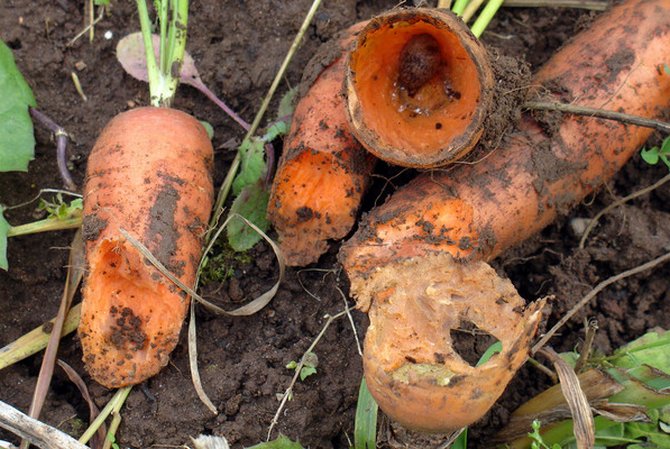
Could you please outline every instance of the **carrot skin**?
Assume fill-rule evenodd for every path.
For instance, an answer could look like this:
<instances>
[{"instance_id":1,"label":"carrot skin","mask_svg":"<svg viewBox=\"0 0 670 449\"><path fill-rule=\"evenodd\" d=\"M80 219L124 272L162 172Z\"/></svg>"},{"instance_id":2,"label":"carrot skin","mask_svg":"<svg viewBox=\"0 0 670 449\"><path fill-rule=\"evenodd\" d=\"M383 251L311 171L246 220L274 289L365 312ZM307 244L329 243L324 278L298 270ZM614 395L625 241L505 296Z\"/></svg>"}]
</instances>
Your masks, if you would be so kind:
<instances>
[{"instance_id":1,"label":"carrot skin","mask_svg":"<svg viewBox=\"0 0 670 449\"><path fill-rule=\"evenodd\" d=\"M374 267L399 257L409 257L440 251L448 252L457 258L490 260L506 249L540 230L614 175L650 136L651 129L596 118L565 115L558 116L554 134L549 136L529 114L525 114L517 130L483 162L451 171L425 173L397 191L386 203L369 214L358 231L341 249L340 258L351 278L362 276ZM592 26L562 48L535 76L535 84L550 92L554 100L619 111L650 118L660 118L670 105L670 76L659 68L665 61L670 43L670 4L668 0L648 2L637 0L628 2L601 16Z\"/></svg>"},{"instance_id":2,"label":"carrot skin","mask_svg":"<svg viewBox=\"0 0 670 449\"><path fill-rule=\"evenodd\" d=\"M138 383L154 375L168 362L169 354L175 348L188 305L188 297L166 278L118 232L121 227L145 245L158 260L187 285L193 285L202 249L202 240L214 200L211 174L213 155L212 145L202 125L188 114L173 109L145 107L118 114L102 132L89 156L84 191L84 232L87 266L79 331L87 370L96 381L110 389Z\"/></svg>"},{"instance_id":3,"label":"carrot skin","mask_svg":"<svg viewBox=\"0 0 670 449\"><path fill-rule=\"evenodd\" d=\"M345 74L344 53L352 43L356 31L361 28L361 24L350 28L338 43L336 59L322 71L298 104L293 115L291 126L273 184L268 209L268 216L279 236L280 244L288 265L295 266L305 265L316 261L328 249L328 240L344 238L354 225L362 197L376 159L367 154L351 134L347 121L342 88Z\"/></svg>"}]
</instances>

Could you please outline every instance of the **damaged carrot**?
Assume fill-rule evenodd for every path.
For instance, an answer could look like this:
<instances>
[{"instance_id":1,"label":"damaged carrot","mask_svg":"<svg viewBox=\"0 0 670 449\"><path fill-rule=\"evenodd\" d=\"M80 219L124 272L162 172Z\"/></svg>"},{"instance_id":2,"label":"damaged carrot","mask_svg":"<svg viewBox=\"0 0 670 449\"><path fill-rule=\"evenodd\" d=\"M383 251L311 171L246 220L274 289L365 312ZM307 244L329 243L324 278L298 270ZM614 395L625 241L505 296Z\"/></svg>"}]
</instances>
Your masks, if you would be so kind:
<instances>
[{"instance_id":1,"label":"damaged carrot","mask_svg":"<svg viewBox=\"0 0 670 449\"><path fill-rule=\"evenodd\" d=\"M494 301L478 292L488 292L496 282L476 279L479 261L489 261L509 247L534 234L614 175L650 136L650 129L597 118L555 114L552 124L543 128L538 120L526 112L514 133L484 161L448 172L424 173L397 191L385 204L369 213L356 234L344 244L339 255L361 309L369 310L371 321L365 344L365 371L370 391L386 413L407 426L430 431L445 431L477 420L504 390L507 379L484 368L464 369L459 358L438 357L432 347L450 347L446 337L456 320L433 332L442 332L437 336L427 336L423 324L412 324L416 318L402 307L419 308L423 315L449 316L448 311L496 336L497 317L485 317L486 309L507 302L504 295ZM626 112L653 119L667 113L670 106L670 75L663 70L670 44L670 1L629 0L600 16L589 29L576 36L539 70L534 80L539 92L559 101ZM439 258L443 254L454 258L466 277L476 284L466 298L445 286L450 277L435 272L437 264L448 266ZM524 330L533 329L534 305L514 311ZM526 358L529 339L524 337L507 349ZM413 302L421 290L426 297L433 291L446 292L433 302L420 299L421 307ZM454 395L467 400L470 411L464 420L461 408L452 407ZM402 277L407 264L423 263L412 280ZM518 364L511 360L496 369L515 371ZM406 279L389 284L375 281L381 271L388 280ZM468 312L458 306L459 301L468 301ZM379 342L391 340L381 354ZM492 375L496 382L480 382Z\"/></svg>"},{"instance_id":2,"label":"damaged carrot","mask_svg":"<svg viewBox=\"0 0 670 449\"><path fill-rule=\"evenodd\" d=\"M157 373L168 361L170 353L176 345L189 302L187 295L160 273L121 233L122 228L142 243L166 267L186 285L193 285L202 250L202 244L213 201L212 169L213 149L205 128L195 117L169 107L179 81L171 75L183 60L188 1L170 2L175 7L170 25L178 35L172 48L161 45L161 67L167 70L158 70L151 43L150 24L146 4L140 0L138 5L147 54L153 107L140 108L121 113L111 120L99 136L89 156L84 191L83 224L87 264L79 329L85 366L92 377L106 387L115 388L138 383ZM167 24L168 7L159 8L162 23ZM160 38L167 42L167 29Z\"/></svg>"},{"instance_id":3,"label":"damaged carrot","mask_svg":"<svg viewBox=\"0 0 670 449\"><path fill-rule=\"evenodd\" d=\"M356 44L349 57L346 80L347 96L347 111L353 133L366 149L381 159L396 165L427 168L444 165L465 155L473 148L482 134L484 121L492 106L494 87L494 78L486 49L470 31L465 23L450 11L430 8L410 8L393 10L372 19L357 37Z\"/></svg>"},{"instance_id":4,"label":"damaged carrot","mask_svg":"<svg viewBox=\"0 0 670 449\"><path fill-rule=\"evenodd\" d=\"M363 26L359 24L347 30L335 44L327 47L310 62L303 85L306 92L297 104L275 177L268 206L268 216L279 236L280 245L289 266L305 265L316 261L328 249L328 240L344 238L354 225L361 199L367 185L375 159L366 152L352 136L347 123L344 100L341 92L344 79L344 54L353 42L355 34ZM310 72L318 75L312 82Z\"/></svg>"}]
</instances>

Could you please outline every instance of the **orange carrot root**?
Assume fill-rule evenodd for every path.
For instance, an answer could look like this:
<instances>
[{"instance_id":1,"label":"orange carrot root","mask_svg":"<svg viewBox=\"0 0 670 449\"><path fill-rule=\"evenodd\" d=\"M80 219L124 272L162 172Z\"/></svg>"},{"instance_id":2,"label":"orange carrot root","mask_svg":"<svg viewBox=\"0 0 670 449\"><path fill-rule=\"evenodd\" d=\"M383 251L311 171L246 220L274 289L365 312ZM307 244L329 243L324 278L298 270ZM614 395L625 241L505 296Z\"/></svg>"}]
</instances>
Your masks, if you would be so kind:
<instances>
[{"instance_id":1,"label":"orange carrot root","mask_svg":"<svg viewBox=\"0 0 670 449\"><path fill-rule=\"evenodd\" d=\"M274 181L268 208L268 216L278 233L281 247L288 265L305 265L316 261L327 249L329 239L340 239L347 235L353 226L375 159L367 154L351 135L346 118L344 99L341 94L344 77L344 59L342 54L350 44L359 25L350 29L339 43L339 54L334 62L324 69L297 106L293 116L291 127Z\"/></svg>"},{"instance_id":2,"label":"orange carrot root","mask_svg":"<svg viewBox=\"0 0 670 449\"><path fill-rule=\"evenodd\" d=\"M84 237L86 241L87 270L83 292L82 314L79 329L86 368L95 380L106 387L115 388L138 383L157 373L168 361L170 352L175 348L188 305L188 297L167 279L118 232L121 227L145 245L168 269L187 285L193 284L202 250L202 240L210 214L213 198L211 172L213 157L212 145L203 127L195 118L177 110L147 107L124 112L115 117L102 132L89 156L84 195Z\"/></svg>"},{"instance_id":3,"label":"orange carrot root","mask_svg":"<svg viewBox=\"0 0 670 449\"><path fill-rule=\"evenodd\" d=\"M392 262L378 269L367 279L356 279L351 288L357 292L360 305L370 304L370 324L365 337L364 368L368 387L385 413L411 429L432 432L463 427L478 419L493 405L517 370L526 361L528 348L540 321L544 301L539 301L524 310L524 302L510 282L499 277L487 263L458 264L449 254L443 253ZM470 323L500 340L504 350L479 367L472 366L462 359L454 349L450 331L460 329L461 323Z\"/></svg>"},{"instance_id":4,"label":"orange carrot root","mask_svg":"<svg viewBox=\"0 0 670 449\"><path fill-rule=\"evenodd\" d=\"M369 387L382 409L407 427L441 432L477 421L504 389L511 376L528 354L530 339L536 327L538 304L529 307L528 312L505 315L509 303L501 291L502 304L495 296L500 282L489 276L472 276L481 269L478 261L487 261L538 231L610 178L650 136L650 129L589 117L559 115L551 135L546 131L527 113L514 133L484 161L448 172L425 173L397 191L385 204L369 213L358 231L341 249L340 259L350 279L352 295L358 296L360 308L370 308L370 327L365 340L365 369ZM590 28L563 47L537 74L534 82L556 100L587 106L622 111L650 118L660 118L670 108L670 75L660 68L667 62L667 50L670 46L670 0L628 0L597 19ZM454 319L465 316L501 339L510 363L490 364L490 371L461 371L460 363L431 355L438 347L440 354L451 352L448 334L440 325L452 329ZM500 323L517 335L507 341L490 329ZM455 267L442 259L449 254L461 263ZM453 381L463 372L468 375L460 386Z\"/></svg>"}]
</instances>

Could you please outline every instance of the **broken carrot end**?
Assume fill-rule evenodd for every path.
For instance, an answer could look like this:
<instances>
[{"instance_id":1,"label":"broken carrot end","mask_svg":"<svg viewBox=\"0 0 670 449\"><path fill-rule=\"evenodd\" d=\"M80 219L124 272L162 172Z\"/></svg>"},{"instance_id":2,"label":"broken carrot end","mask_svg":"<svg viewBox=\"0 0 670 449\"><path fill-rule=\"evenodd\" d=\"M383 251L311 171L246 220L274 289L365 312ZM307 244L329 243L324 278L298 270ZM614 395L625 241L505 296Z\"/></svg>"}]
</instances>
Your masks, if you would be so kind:
<instances>
[{"instance_id":1,"label":"broken carrot end","mask_svg":"<svg viewBox=\"0 0 670 449\"><path fill-rule=\"evenodd\" d=\"M168 363L170 353L177 344L179 333L187 310L188 302L186 295L167 279L129 243L122 239L104 239L89 251L89 273L84 288L84 294L87 300L83 302L79 330L87 370L97 382L109 388L117 388L138 383L154 375Z\"/></svg>"},{"instance_id":2,"label":"broken carrot end","mask_svg":"<svg viewBox=\"0 0 670 449\"><path fill-rule=\"evenodd\" d=\"M348 99L348 116L354 135L371 153L391 163L413 167L434 167L444 165L461 157L472 149L482 134L484 120L492 104L494 78L486 50L462 21L450 12L433 9L414 8L392 11L372 19L358 36L357 43L349 57L346 84Z\"/></svg>"},{"instance_id":3,"label":"broken carrot end","mask_svg":"<svg viewBox=\"0 0 670 449\"><path fill-rule=\"evenodd\" d=\"M458 263L448 254L438 254L402 260L380 268L364 282L352 282L352 288L360 301L369 302L370 325L365 340L364 368L368 387L384 412L407 428L429 432L443 432L463 427L480 419L503 393L505 387L528 356L530 344L542 316L543 300L527 306L509 281L501 278L485 262ZM502 343L502 350L480 366L472 366L461 357L454 347L452 331L458 331L466 325L474 325L475 331L489 334Z\"/></svg>"},{"instance_id":4,"label":"broken carrot end","mask_svg":"<svg viewBox=\"0 0 670 449\"><path fill-rule=\"evenodd\" d=\"M284 161L275 180L268 210L268 215L279 235L281 248L290 266L300 266L315 262L327 249L329 239L341 239L348 234L354 224L362 195L367 184L366 174L373 162L360 149L357 153L343 153L333 154L328 152L308 151L301 152L292 159ZM353 170L358 164L368 167L361 170ZM350 159L359 158L358 162Z\"/></svg>"}]
</instances>

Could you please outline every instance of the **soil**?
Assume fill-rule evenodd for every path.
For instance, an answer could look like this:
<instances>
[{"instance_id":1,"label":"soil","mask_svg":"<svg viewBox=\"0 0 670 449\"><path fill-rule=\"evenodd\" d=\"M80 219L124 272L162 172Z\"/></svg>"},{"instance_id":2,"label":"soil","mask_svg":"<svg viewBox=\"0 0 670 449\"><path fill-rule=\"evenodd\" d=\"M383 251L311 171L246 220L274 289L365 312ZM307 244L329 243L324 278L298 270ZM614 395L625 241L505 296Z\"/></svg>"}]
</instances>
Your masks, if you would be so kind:
<instances>
[{"instance_id":1,"label":"soil","mask_svg":"<svg viewBox=\"0 0 670 449\"><path fill-rule=\"evenodd\" d=\"M250 446L264 440L279 405L277 397L289 386L293 373L285 365L299 359L323 328L327 316L344 310L347 286L335 260L337 244L318 263L303 270L290 270L270 306L248 318L217 317L199 308L197 315L199 361L203 386L220 413L215 417L199 400L191 383L184 332L168 366L158 375L132 391L122 413L123 421L116 439L122 448L175 447L202 433L226 436L232 447ZM0 37L13 49L17 63L33 88L39 108L65 127L73 138L69 157L76 182L82 183L88 151L105 123L118 112L149 102L147 85L126 75L114 57L117 39L139 28L134 2L112 2L111 12L98 22L93 43L83 36L71 45L67 44L85 25L85 1L7 0L0 4ZM533 238L497 259L496 268L508 275L523 297L530 300L547 295L555 295L547 322L551 325L599 281L670 250L670 185L666 185L604 216L581 251L573 228L616 199L651 184L667 173L664 167L649 167L637 156L597 194ZM203 1L192 4L188 47L206 84L247 120L251 121L311 3L307 0ZM317 373L298 382L274 429L311 448L345 448L351 445L357 394L362 372L355 334L362 340L368 322L365 315L354 310L350 316L334 320L314 350L318 357ZM8 272L0 272L0 346L7 344L56 314L63 287L71 231L10 239ZM657 312L670 307L670 265L613 284L573 319L551 343L557 351L570 350L581 343L584 319L596 319L599 327L595 343L605 353L655 327L670 327L670 315ZM500 53L536 68L596 13L572 10L530 9L503 9L483 39ZM230 256L229 277L203 286L204 296L229 309L271 287L278 270L271 249L261 243L246 256ZM321 44L352 23L395 6L398 2L342 0L322 5L279 90L299 84L302 69ZM13 205L31 200L43 188L61 188L50 133L36 126L37 152L28 173L0 173L0 204ZM197 91L183 85L174 105L214 125L216 154L215 181L221 183L242 133L240 128ZM470 448L491 446L486 442L507 420L514 408L551 382L532 368L524 367L491 412L470 430ZM80 434L88 421L88 406L63 372L57 369L41 420L74 435ZM27 411L42 357L35 355L0 372L0 400ZM114 393L90 381L81 363L81 347L75 335L64 338L59 356L83 376L97 405L103 406ZM393 447L436 448L440 439L420 437L385 423L380 434L381 443ZM19 224L40 217L33 204L7 212L9 222ZM458 346L464 357L481 351L481 343L464 341ZM74 89L71 74L76 73L89 100L84 101ZM0 429L0 439L17 443L16 437Z\"/></svg>"}]
</instances>

